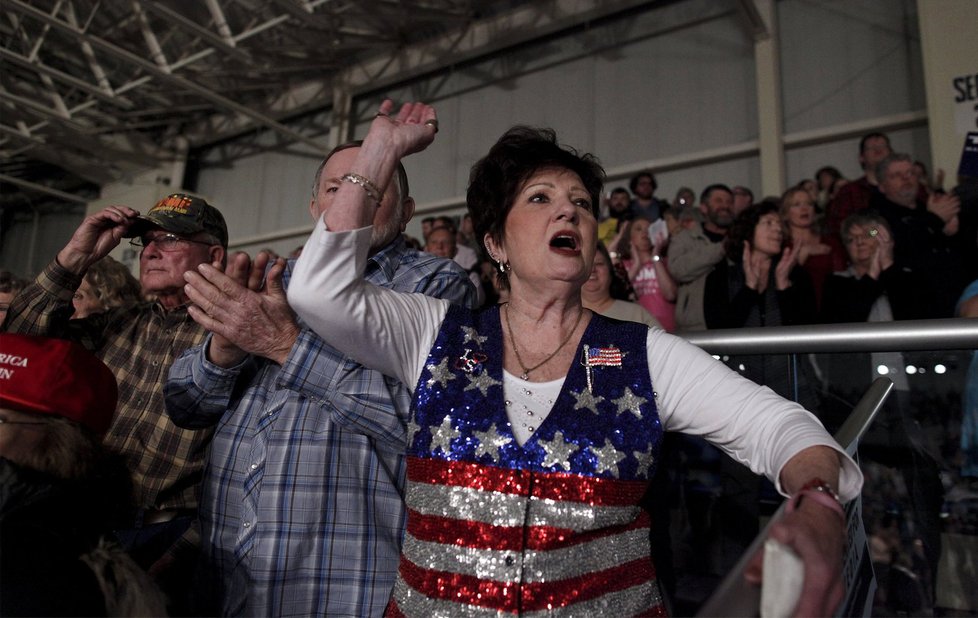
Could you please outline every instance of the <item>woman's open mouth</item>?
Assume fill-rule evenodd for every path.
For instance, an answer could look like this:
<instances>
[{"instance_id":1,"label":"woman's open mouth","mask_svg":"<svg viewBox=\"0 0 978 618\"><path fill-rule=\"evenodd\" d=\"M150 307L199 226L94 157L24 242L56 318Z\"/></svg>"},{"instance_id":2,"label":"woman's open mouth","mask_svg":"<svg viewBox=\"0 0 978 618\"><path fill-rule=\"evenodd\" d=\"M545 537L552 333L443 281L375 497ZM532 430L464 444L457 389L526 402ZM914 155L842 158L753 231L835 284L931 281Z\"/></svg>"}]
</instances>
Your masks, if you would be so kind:
<instances>
[{"instance_id":1,"label":"woman's open mouth","mask_svg":"<svg viewBox=\"0 0 978 618\"><path fill-rule=\"evenodd\" d=\"M552 237L549 244L550 248L556 252L571 255L576 255L580 253L580 241L578 235L572 232L559 232Z\"/></svg>"}]
</instances>

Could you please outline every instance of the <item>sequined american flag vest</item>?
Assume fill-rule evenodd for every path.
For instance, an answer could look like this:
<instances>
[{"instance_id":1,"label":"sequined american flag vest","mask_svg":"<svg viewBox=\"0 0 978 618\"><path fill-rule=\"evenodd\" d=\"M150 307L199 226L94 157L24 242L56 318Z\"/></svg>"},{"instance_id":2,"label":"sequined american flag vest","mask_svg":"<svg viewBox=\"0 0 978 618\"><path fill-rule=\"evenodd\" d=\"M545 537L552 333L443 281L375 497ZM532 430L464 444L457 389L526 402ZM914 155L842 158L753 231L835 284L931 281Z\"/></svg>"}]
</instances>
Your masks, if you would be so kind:
<instances>
[{"instance_id":1,"label":"sequined american flag vest","mask_svg":"<svg viewBox=\"0 0 978 618\"><path fill-rule=\"evenodd\" d=\"M594 316L582 338L576 357L550 414L523 447L514 440L505 411L502 384L502 334L498 306L476 313L452 306L443 324L417 384L408 433L407 526L397 581L387 616L521 615L665 615L650 556L648 515L637 506L654 471L662 436L646 359L647 326ZM586 367L585 345L602 361Z\"/></svg>"}]
</instances>

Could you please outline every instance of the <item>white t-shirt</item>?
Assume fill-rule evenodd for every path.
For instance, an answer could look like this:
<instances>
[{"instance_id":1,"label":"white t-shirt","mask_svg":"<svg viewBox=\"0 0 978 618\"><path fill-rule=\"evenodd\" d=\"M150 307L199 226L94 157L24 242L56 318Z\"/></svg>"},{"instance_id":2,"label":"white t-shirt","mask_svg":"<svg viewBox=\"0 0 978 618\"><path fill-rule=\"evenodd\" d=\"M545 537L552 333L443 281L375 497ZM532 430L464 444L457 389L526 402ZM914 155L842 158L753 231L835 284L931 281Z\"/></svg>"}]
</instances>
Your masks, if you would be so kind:
<instances>
[{"instance_id":1,"label":"white t-shirt","mask_svg":"<svg viewBox=\"0 0 978 618\"><path fill-rule=\"evenodd\" d=\"M768 476L781 492L780 471L792 456L810 446L825 445L839 452L842 465L838 492L844 501L857 496L863 482L862 473L810 412L737 374L700 349L659 329L649 329L647 338L648 366L663 429L701 436L759 474ZM420 294L405 294L374 286L363 279L369 248L371 227L345 232L328 232L320 221L315 228L294 269L288 292L289 303L308 325L334 347L364 365L399 379L412 390L416 385L450 303ZM504 394L515 388L514 377L504 374Z\"/></svg>"}]
</instances>

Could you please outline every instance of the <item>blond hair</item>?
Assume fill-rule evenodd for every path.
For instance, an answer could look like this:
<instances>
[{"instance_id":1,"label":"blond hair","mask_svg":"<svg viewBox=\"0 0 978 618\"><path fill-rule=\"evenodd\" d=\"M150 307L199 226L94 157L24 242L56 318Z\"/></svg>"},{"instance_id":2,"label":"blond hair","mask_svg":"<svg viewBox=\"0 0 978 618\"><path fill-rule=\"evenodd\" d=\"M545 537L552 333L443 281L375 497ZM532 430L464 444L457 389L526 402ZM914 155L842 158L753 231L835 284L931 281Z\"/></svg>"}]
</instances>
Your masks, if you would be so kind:
<instances>
[{"instance_id":1,"label":"blond hair","mask_svg":"<svg viewBox=\"0 0 978 618\"><path fill-rule=\"evenodd\" d=\"M110 257L106 256L91 266L86 274L85 279L91 287L94 295L101 305L102 310L132 306L142 301L141 287L139 282L125 265Z\"/></svg>"}]
</instances>

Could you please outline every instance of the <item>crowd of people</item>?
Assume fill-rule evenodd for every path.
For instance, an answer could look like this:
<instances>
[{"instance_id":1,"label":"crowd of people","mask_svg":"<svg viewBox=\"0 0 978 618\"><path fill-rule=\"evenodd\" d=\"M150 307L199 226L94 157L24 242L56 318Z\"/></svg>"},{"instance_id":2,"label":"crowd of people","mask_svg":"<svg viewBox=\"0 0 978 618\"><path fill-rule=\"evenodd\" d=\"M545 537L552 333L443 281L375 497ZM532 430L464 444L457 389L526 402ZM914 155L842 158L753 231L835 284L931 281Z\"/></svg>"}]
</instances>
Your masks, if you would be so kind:
<instances>
[{"instance_id":1,"label":"crowd of people","mask_svg":"<svg viewBox=\"0 0 978 618\"><path fill-rule=\"evenodd\" d=\"M639 303L668 332L754 326L869 321L869 311L859 312L862 303L849 303L848 288L837 281L844 277L871 289L869 282L900 280L899 289L887 289L887 293L917 298L917 306L909 313L900 309L895 319L954 317L954 306L966 286L978 277L977 214L962 207L961 196L943 189L943 171L933 180L922 163L893 150L885 133L869 133L859 143L859 161L865 175L850 182L833 166L819 168L812 179L800 179L782 195L755 201L753 192L743 185L709 184L696 199L693 189L682 186L671 203L654 196L658 186L653 172L636 173L626 187L616 186L602 197L597 234L612 260L615 299ZM460 223L450 216L426 217L417 247L454 259L481 281L483 304L499 303L499 288L489 256L471 231L471 217L465 214ZM854 214L878 217L869 228L863 219L848 219ZM432 230L439 230L433 242L428 239Z\"/></svg>"},{"instance_id":2,"label":"crowd of people","mask_svg":"<svg viewBox=\"0 0 978 618\"><path fill-rule=\"evenodd\" d=\"M309 209L315 232L292 256L228 254L228 228L220 211L200 197L173 193L144 213L117 205L87 216L60 253L31 281L0 273L3 332L76 342L95 354L119 385L112 412L83 433L128 470L127 485L111 503L112 517L87 529L82 554L109 538L167 594L169 612L190 615L447 615L468 611L665 614L674 591L668 563L656 553L655 526L666 496L647 502L667 431L697 436L722 450L743 474L762 474L794 506L772 532L809 566L797 611L825 616L841 599L842 504L859 493L863 475L808 410L818 411L815 377L802 374L796 402L783 357L729 359L730 369L671 333L704 329L950 317L966 285L978 277L975 211L922 174L910 157L892 152L885 134L868 134L859 145L864 177L848 182L828 166L778 197L757 200L745 185L710 184L699 193L681 187L672 203L659 199L651 171L603 194L604 171L595 158L561 145L551 131L514 126L472 169L465 217L427 217L419 241L403 234L416 209L401 159L429 146L439 128L433 107L384 101L364 141L340 145L325 156L313 179ZM4 476L3 483L55 484L44 467L23 455L41 442L14 442L6 433L35 424L1 396L0 458L36 471ZM883 449L917 449L909 400L900 399ZM928 561L939 555L939 527L922 498L916 513ZM125 238L140 250L138 281L107 254ZM89 572L75 590L101 613L119 605L92 593ZM917 465L903 471L915 487L932 488L937 468ZM3 599L28 610L32 598L3 583ZM4 543L22 521L0 509ZM23 359L5 334L0 360ZM47 410L84 429L89 417ZM3 551L3 573L16 569L11 552ZM869 364L855 372L869 384Z\"/></svg>"}]
</instances>

